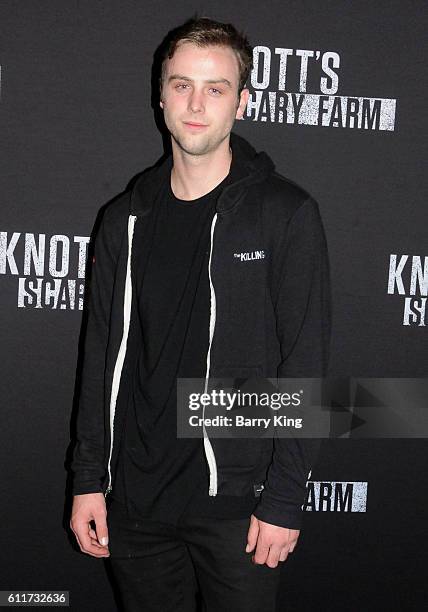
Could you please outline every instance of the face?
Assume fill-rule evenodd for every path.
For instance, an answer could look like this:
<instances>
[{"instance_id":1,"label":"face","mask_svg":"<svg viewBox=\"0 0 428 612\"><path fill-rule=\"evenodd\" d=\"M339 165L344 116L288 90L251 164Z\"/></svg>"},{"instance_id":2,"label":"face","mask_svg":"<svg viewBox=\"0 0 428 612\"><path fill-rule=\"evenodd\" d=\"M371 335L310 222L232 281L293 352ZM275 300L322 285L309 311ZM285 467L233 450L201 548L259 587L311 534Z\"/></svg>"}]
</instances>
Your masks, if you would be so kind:
<instances>
[{"instance_id":1,"label":"face","mask_svg":"<svg viewBox=\"0 0 428 612\"><path fill-rule=\"evenodd\" d=\"M233 50L228 47L213 46L201 48L189 42L183 42L178 45L172 58L165 61L165 70L160 105L164 112L165 123L176 145L190 155L204 155L217 149L231 132L235 119L242 118L249 94L249 90L244 88L238 99L239 71L238 60Z\"/></svg>"}]
</instances>

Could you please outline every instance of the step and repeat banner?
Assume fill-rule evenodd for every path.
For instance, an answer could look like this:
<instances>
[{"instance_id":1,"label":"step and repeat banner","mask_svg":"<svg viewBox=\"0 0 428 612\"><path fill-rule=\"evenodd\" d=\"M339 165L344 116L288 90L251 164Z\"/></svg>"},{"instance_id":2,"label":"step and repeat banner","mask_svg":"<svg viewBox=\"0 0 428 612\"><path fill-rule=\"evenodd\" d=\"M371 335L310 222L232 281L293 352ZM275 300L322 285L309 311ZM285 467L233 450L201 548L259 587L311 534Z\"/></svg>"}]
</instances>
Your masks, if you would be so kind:
<instances>
[{"instance_id":1,"label":"step and repeat banner","mask_svg":"<svg viewBox=\"0 0 428 612\"><path fill-rule=\"evenodd\" d=\"M319 203L329 246L333 300L333 323L330 376L400 379L427 377L428 364L428 257L425 156L426 90L424 45L426 18L423 2L266 1L254 2L77 1L12 2L0 2L2 35L0 53L0 116L2 141L0 238L2 465L0 590L68 590L71 610L114 612L120 608L104 561L81 554L68 527L71 500L68 470L71 455L76 399L75 380L80 348L88 259L100 208L125 189L133 177L160 158L165 150L152 80L154 52L168 32L194 14L232 23L247 34L254 49L254 67L249 80L250 98L243 120L235 123L235 131L272 157L279 172L307 189ZM320 457L310 476L300 545L283 566L279 610L295 610L419 610L422 606L427 557L427 439L423 428L412 436L364 439L349 435L323 442ZM383 403L361 388L353 404L377 407Z\"/></svg>"}]
</instances>

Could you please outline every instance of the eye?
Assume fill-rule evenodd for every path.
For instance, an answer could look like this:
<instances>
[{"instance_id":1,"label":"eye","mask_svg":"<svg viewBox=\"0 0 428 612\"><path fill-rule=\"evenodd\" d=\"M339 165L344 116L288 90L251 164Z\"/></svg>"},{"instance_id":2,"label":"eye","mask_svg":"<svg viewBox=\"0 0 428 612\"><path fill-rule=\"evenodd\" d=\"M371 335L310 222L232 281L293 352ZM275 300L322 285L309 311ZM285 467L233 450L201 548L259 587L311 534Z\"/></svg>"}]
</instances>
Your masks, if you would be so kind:
<instances>
[{"instance_id":1,"label":"eye","mask_svg":"<svg viewBox=\"0 0 428 612\"><path fill-rule=\"evenodd\" d=\"M184 83L176 85L176 89L180 89L181 88L186 87L189 85L185 83L183 84Z\"/></svg>"},{"instance_id":2,"label":"eye","mask_svg":"<svg viewBox=\"0 0 428 612\"><path fill-rule=\"evenodd\" d=\"M221 91L215 88L211 88L212 91L216 92L216 95L220 94L221 96L222 92Z\"/></svg>"}]
</instances>

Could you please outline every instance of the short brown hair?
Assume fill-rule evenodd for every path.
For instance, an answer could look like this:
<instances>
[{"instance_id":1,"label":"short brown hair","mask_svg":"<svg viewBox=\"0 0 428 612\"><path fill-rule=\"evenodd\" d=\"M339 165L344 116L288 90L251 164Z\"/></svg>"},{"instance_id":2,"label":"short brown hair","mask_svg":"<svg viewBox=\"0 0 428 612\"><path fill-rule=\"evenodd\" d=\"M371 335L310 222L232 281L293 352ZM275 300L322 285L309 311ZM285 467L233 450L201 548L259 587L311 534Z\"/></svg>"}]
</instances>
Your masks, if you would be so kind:
<instances>
[{"instance_id":1,"label":"short brown hair","mask_svg":"<svg viewBox=\"0 0 428 612\"><path fill-rule=\"evenodd\" d=\"M242 32L238 32L232 24L215 21L205 17L198 17L195 15L180 26L174 29L167 38L160 52L161 69L159 79L159 90L162 91L162 86L165 74L165 59L172 59L178 43L182 41L190 42L200 47L204 47L212 45L225 46L231 47L234 51L238 60L239 70L238 97L246 83L249 75L253 66L253 50L246 36Z\"/></svg>"}]
</instances>

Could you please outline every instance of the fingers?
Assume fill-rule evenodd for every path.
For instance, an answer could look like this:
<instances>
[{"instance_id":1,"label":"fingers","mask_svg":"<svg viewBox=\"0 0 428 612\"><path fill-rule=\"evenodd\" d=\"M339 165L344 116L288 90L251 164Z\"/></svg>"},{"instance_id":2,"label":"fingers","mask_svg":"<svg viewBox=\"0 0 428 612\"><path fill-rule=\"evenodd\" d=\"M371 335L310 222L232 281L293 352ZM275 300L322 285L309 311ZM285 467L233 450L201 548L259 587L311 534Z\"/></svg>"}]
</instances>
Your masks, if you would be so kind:
<instances>
[{"instance_id":1,"label":"fingers","mask_svg":"<svg viewBox=\"0 0 428 612\"><path fill-rule=\"evenodd\" d=\"M257 543L257 546L254 554L252 558L253 563L258 564L264 564L268 558L270 547L268 543L263 541L259 536Z\"/></svg>"},{"instance_id":2,"label":"fingers","mask_svg":"<svg viewBox=\"0 0 428 612\"><path fill-rule=\"evenodd\" d=\"M100 492L96 492L74 496L70 523L70 527L76 537L80 550L86 554L96 557L107 557L110 555L108 547L107 513L104 495ZM91 524L93 520L95 523L95 530Z\"/></svg>"},{"instance_id":3,"label":"fingers","mask_svg":"<svg viewBox=\"0 0 428 612\"><path fill-rule=\"evenodd\" d=\"M281 555L284 556L284 551L286 550L285 558L287 557L288 553L288 546L287 548L279 549L281 548L275 546L271 546L269 550L269 553L266 560L266 565L269 567L273 568L277 567L280 560Z\"/></svg>"},{"instance_id":4,"label":"fingers","mask_svg":"<svg viewBox=\"0 0 428 612\"><path fill-rule=\"evenodd\" d=\"M75 522L71 528L76 537L80 550L85 553L98 558L109 556L108 546L103 546L99 543L95 533L90 527L88 523L80 522Z\"/></svg>"},{"instance_id":5,"label":"fingers","mask_svg":"<svg viewBox=\"0 0 428 612\"><path fill-rule=\"evenodd\" d=\"M247 537L247 545L245 551L250 553L254 548L256 546L259 529L258 519L252 515L251 516L250 525Z\"/></svg>"},{"instance_id":6,"label":"fingers","mask_svg":"<svg viewBox=\"0 0 428 612\"><path fill-rule=\"evenodd\" d=\"M97 540L97 536L95 530L91 528L89 530L89 534L91 538Z\"/></svg>"},{"instance_id":7,"label":"fingers","mask_svg":"<svg viewBox=\"0 0 428 612\"><path fill-rule=\"evenodd\" d=\"M108 544L108 531L106 518L107 514L106 511L100 510L94 513L94 518L96 525L96 534L99 544L105 548Z\"/></svg>"},{"instance_id":8,"label":"fingers","mask_svg":"<svg viewBox=\"0 0 428 612\"><path fill-rule=\"evenodd\" d=\"M288 557L294 550L297 543L298 536L298 532L290 530L288 541L276 542L268 537L264 536L263 530L260 530L258 536L255 553L252 557L253 563L260 564L265 564L269 567L273 568L277 567L278 563L286 561Z\"/></svg>"},{"instance_id":9,"label":"fingers","mask_svg":"<svg viewBox=\"0 0 428 612\"><path fill-rule=\"evenodd\" d=\"M252 559L254 563L259 564L265 564L269 567L273 568L277 567L279 562L284 562L292 551L287 546L281 549L275 546L265 547L260 547L260 551L258 546L255 554Z\"/></svg>"},{"instance_id":10,"label":"fingers","mask_svg":"<svg viewBox=\"0 0 428 612\"><path fill-rule=\"evenodd\" d=\"M94 529L90 528L89 531L89 533L92 543L96 546L100 548L105 548L105 545L104 547L99 543L96 532Z\"/></svg>"}]
</instances>

